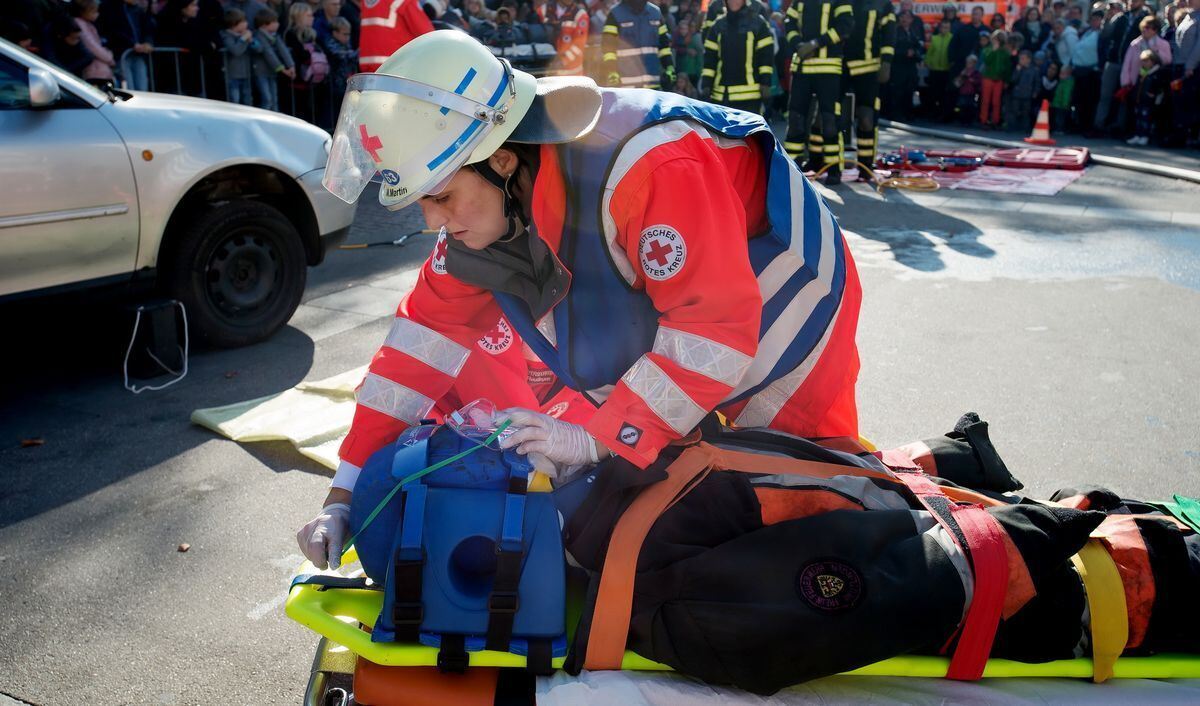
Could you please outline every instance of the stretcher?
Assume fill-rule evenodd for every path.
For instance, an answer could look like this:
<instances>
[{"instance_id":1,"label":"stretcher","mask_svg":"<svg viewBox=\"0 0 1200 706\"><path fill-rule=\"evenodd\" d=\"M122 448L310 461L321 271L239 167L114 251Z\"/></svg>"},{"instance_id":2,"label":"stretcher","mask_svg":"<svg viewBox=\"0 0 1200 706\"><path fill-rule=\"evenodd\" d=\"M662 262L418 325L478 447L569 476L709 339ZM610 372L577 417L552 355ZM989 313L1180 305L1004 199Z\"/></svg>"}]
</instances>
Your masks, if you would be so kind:
<instances>
[{"instance_id":1,"label":"stretcher","mask_svg":"<svg viewBox=\"0 0 1200 706\"><path fill-rule=\"evenodd\" d=\"M315 585L297 584L291 588L284 610L290 618L321 635L305 695L305 705L350 703L355 673L363 671L358 660L367 660L366 669L378 675L375 665L394 668L424 668L412 673L426 681L443 677L436 675L437 648L422 645L371 642L369 629L379 614L383 601L381 592L373 589L320 587ZM1120 679L1200 679L1200 655L1160 654L1146 657L1123 657L1115 660L1112 677ZM1062 678L1093 679L1094 663L1090 657L1039 663L1029 663L1000 659L989 660L983 674L985 678ZM945 678L950 659L938 656L906 655L892 658L848 672L848 676ZM526 658L511 653L483 650L469 653L470 667L484 674L495 674L478 669L523 671ZM662 672L672 671L667 667L626 650L621 666L622 670ZM348 571L341 575L352 575L357 556L352 548L345 558ZM297 576L317 573L316 568L306 561L298 570ZM560 668L564 659L554 658L553 665ZM444 679L455 680L459 675L445 675Z\"/></svg>"}]
</instances>

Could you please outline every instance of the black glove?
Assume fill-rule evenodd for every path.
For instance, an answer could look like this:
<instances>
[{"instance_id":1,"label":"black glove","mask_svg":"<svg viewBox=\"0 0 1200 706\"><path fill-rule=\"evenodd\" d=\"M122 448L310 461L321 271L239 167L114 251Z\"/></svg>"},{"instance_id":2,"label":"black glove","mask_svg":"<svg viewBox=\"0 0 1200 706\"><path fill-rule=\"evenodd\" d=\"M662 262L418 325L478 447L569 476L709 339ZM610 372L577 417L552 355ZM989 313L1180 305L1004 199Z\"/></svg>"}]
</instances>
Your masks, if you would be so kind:
<instances>
[{"instance_id":1,"label":"black glove","mask_svg":"<svg viewBox=\"0 0 1200 706\"><path fill-rule=\"evenodd\" d=\"M888 83L890 81L891 67L891 62L882 62L878 74L878 79L879 83L884 84Z\"/></svg>"}]
</instances>

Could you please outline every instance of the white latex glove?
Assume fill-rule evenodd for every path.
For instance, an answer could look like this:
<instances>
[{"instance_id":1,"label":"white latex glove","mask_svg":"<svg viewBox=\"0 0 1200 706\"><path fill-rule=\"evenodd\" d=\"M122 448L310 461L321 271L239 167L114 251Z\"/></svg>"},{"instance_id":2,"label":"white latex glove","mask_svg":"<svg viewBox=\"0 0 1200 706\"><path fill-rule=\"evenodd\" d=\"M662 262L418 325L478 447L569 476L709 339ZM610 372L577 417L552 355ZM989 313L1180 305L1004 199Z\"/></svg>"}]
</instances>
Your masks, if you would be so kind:
<instances>
[{"instance_id":1,"label":"white latex glove","mask_svg":"<svg viewBox=\"0 0 1200 706\"><path fill-rule=\"evenodd\" d=\"M332 503L322 508L318 515L306 524L298 531L296 536L299 546L303 553L318 569L339 568L344 544L347 537L349 523L350 507L344 503Z\"/></svg>"},{"instance_id":2,"label":"white latex glove","mask_svg":"<svg viewBox=\"0 0 1200 706\"><path fill-rule=\"evenodd\" d=\"M520 408L511 408L501 412L498 418L510 420L516 431L500 438L500 446L505 449L515 448L518 453L528 455L535 468L560 482L573 472L587 465L597 463L600 458L595 439L580 425L562 421L547 415ZM548 461L549 469L544 467Z\"/></svg>"}]
</instances>

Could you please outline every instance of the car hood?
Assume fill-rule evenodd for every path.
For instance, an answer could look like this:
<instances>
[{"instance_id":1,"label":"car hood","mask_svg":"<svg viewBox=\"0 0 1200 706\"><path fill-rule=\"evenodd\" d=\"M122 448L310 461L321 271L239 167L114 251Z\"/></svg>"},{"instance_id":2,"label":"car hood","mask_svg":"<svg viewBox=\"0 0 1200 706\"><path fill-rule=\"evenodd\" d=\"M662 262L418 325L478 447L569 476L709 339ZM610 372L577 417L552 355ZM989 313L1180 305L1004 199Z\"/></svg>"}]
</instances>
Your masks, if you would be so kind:
<instances>
[{"instance_id":1,"label":"car hood","mask_svg":"<svg viewBox=\"0 0 1200 706\"><path fill-rule=\"evenodd\" d=\"M327 156L325 144L330 138L329 133L302 120L271 111L220 101L161 93L131 92L131 98L109 104L102 109L135 155L144 149L162 150L183 149L194 153L200 161L219 161L224 155L236 155L242 159L275 165L296 176L325 165Z\"/></svg>"}]
</instances>

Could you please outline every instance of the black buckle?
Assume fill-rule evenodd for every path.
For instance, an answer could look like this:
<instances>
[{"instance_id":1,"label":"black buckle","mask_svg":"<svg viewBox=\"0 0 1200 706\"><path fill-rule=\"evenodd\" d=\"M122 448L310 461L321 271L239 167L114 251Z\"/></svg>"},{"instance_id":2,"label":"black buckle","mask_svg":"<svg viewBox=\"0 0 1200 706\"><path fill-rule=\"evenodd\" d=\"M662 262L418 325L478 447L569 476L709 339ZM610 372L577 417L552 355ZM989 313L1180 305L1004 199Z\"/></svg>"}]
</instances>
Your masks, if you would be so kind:
<instances>
[{"instance_id":1,"label":"black buckle","mask_svg":"<svg viewBox=\"0 0 1200 706\"><path fill-rule=\"evenodd\" d=\"M488 613L513 614L518 611L519 605L518 594L515 592L500 591L489 594L488 603Z\"/></svg>"},{"instance_id":2,"label":"black buckle","mask_svg":"<svg viewBox=\"0 0 1200 706\"><path fill-rule=\"evenodd\" d=\"M464 651L448 651L445 649L440 649L437 655L436 666L440 673L463 673L469 665L469 655Z\"/></svg>"},{"instance_id":3,"label":"black buckle","mask_svg":"<svg viewBox=\"0 0 1200 706\"><path fill-rule=\"evenodd\" d=\"M393 607L393 622L397 627L402 626L420 625L423 621L424 614L422 603L417 602L415 603L396 603Z\"/></svg>"}]
</instances>

